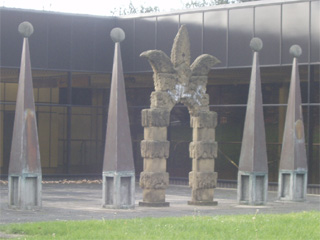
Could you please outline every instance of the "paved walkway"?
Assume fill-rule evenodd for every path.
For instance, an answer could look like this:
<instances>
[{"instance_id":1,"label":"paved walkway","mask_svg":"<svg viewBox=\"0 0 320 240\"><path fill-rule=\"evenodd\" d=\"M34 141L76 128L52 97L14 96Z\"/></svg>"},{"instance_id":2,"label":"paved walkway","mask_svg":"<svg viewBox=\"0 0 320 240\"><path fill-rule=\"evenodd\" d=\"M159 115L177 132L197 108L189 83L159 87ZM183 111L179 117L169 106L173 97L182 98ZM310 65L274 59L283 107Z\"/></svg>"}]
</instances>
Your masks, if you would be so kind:
<instances>
[{"instance_id":1,"label":"paved walkway","mask_svg":"<svg viewBox=\"0 0 320 240\"><path fill-rule=\"evenodd\" d=\"M38 211L31 211L11 210L7 208L8 198L8 186L5 184L0 184L0 193L1 197L0 206L0 224L19 222L53 221L58 220L78 220L101 219L133 218L152 217L186 216L199 215L246 214L255 214L258 208L260 213L286 213L304 211L311 211L313 210L320 211L320 195L307 195L307 202L282 202L276 201L277 192L268 192L268 203L264 206L256 206L238 205L236 201L237 194L235 189L215 189L215 200L219 202L217 206L195 206L187 205L187 201L190 200L191 192L190 188L186 186L172 185L167 189L166 200L170 203L170 207L157 208L141 207L137 205L142 199L142 192L138 185L136 187L136 207L132 210L125 210L105 209L101 207L102 197L102 185L98 183L88 184L65 184L47 183L43 185L42 202L43 208Z\"/></svg>"}]
</instances>

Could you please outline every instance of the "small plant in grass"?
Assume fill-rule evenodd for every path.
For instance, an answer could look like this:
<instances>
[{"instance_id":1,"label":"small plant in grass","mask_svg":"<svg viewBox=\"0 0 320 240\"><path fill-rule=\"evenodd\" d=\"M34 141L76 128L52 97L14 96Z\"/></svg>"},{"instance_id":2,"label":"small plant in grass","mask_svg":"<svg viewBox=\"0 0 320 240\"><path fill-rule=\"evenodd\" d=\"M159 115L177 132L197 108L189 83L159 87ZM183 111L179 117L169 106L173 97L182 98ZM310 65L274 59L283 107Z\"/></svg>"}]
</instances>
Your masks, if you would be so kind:
<instances>
[{"instance_id":1,"label":"small plant in grass","mask_svg":"<svg viewBox=\"0 0 320 240\"><path fill-rule=\"evenodd\" d=\"M252 218L253 222L256 235L256 239L258 239L258 230L256 226L256 217L259 211L259 209L257 209L255 214Z\"/></svg>"}]
</instances>

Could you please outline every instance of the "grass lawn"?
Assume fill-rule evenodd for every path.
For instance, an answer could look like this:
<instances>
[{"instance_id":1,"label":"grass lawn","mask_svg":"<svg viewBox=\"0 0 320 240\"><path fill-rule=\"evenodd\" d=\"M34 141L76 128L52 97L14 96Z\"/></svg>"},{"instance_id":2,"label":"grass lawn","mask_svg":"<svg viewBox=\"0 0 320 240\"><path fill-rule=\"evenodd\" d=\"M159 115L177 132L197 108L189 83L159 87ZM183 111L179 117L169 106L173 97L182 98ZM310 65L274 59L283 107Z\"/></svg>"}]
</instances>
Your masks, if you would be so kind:
<instances>
[{"instance_id":1,"label":"grass lawn","mask_svg":"<svg viewBox=\"0 0 320 240\"><path fill-rule=\"evenodd\" d=\"M0 225L0 231L10 234L17 234L24 235L20 239L82 239L149 239L172 239L176 240L181 239L190 239L194 240L205 239L243 239L247 240L252 239L266 239L270 240L277 239L291 239L289 240L299 239L303 240L320 239L320 212L306 212L286 214L259 214L257 211L256 215L208 216L196 216L176 218L144 218L113 220L67 221L63 221Z\"/></svg>"}]
</instances>

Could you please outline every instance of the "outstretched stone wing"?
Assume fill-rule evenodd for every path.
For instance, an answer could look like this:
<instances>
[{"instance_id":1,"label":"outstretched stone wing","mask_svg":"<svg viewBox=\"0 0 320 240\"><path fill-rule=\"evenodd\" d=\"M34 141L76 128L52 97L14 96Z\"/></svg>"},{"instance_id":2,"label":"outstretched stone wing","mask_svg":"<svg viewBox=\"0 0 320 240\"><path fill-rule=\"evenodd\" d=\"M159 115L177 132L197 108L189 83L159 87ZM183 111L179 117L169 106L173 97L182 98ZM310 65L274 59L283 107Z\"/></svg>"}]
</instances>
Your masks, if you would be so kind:
<instances>
[{"instance_id":1,"label":"outstretched stone wing","mask_svg":"<svg viewBox=\"0 0 320 240\"><path fill-rule=\"evenodd\" d=\"M190 67L192 72L192 75L195 76L207 76L210 70L215 64L220 63L220 60L213 56L208 54L203 54L198 57L195 60Z\"/></svg>"},{"instance_id":2,"label":"outstretched stone wing","mask_svg":"<svg viewBox=\"0 0 320 240\"><path fill-rule=\"evenodd\" d=\"M163 51L159 50L151 50L143 52L139 56L147 58L155 74L156 73L173 73L175 72L175 68L174 70L173 65L170 59Z\"/></svg>"}]
</instances>

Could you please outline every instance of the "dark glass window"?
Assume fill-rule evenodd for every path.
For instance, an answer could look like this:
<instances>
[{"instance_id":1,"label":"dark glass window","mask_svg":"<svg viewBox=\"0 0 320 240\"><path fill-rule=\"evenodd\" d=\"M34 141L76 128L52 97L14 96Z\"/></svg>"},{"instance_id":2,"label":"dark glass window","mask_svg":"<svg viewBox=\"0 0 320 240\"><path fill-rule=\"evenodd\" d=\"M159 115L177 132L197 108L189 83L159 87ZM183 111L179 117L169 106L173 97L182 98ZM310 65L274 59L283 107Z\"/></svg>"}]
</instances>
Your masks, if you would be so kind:
<instances>
[{"instance_id":1,"label":"dark glass window","mask_svg":"<svg viewBox=\"0 0 320 240\"><path fill-rule=\"evenodd\" d=\"M92 105L92 94L91 89L83 88L72 88L72 105ZM68 104L68 89L66 88L60 88L59 93L59 103L62 104Z\"/></svg>"}]
</instances>

